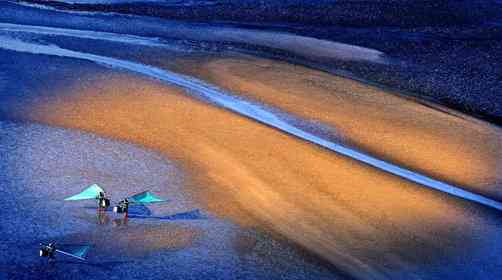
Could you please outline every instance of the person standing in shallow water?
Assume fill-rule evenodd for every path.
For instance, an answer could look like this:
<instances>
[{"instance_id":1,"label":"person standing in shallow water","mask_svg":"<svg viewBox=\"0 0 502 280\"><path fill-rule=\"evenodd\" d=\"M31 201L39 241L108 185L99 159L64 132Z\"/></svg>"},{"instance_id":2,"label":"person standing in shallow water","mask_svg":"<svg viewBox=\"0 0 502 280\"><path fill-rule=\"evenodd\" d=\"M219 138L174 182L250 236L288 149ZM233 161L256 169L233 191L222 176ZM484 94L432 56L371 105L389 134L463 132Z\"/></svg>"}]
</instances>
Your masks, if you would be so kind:
<instances>
[{"instance_id":1,"label":"person standing in shallow water","mask_svg":"<svg viewBox=\"0 0 502 280\"><path fill-rule=\"evenodd\" d=\"M126 198L119 202L117 206L114 210L115 212L120 213L124 213L124 216L127 217L128 215L129 200Z\"/></svg>"},{"instance_id":2,"label":"person standing in shallow water","mask_svg":"<svg viewBox=\"0 0 502 280\"><path fill-rule=\"evenodd\" d=\"M56 247L54 243L50 243L46 245L45 245L41 243L40 256L42 257L46 257L50 260L53 260L55 255Z\"/></svg>"},{"instance_id":3,"label":"person standing in shallow water","mask_svg":"<svg viewBox=\"0 0 502 280\"><path fill-rule=\"evenodd\" d=\"M98 201L98 208L101 209L106 209L109 205L110 207L110 201L106 196L104 192L99 192L97 199Z\"/></svg>"}]
</instances>

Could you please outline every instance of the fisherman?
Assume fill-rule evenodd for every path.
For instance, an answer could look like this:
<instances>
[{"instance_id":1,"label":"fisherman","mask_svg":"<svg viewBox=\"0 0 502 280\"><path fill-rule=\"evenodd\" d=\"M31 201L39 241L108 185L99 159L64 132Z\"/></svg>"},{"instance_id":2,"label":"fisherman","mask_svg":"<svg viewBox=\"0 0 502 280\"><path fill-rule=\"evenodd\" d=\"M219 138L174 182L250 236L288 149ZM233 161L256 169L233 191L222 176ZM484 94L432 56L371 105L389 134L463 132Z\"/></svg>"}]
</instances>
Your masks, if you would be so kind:
<instances>
[{"instance_id":1,"label":"fisherman","mask_svg":"<svg viewBox=\"0 0 502 280\"><path fill-rule=\"evenodd\" d=\"M56 250L55 244L54 243L50 243L47 245L40 243L41 248L40 249L40 256L43 257L47 257L51 260L54 259L54 255Z\"/></svg>"},{"instance_id":2,"label":"fisherman","mask_svg":"<svg viewBox=\"0 0 502 280\"><path fill-rule=\"evenodd\" d=\"M103 209L105 209L110 206L110 201L105 195L104 191L100 191L96 199L98 200L98 208Z\"/></svg>"},{"instance_id":3,"label":"fisherman","mask_svg":"<svg viewBox=\"0 0 502 280\"><path fill-rule=\"evenodd\" d=\"M55 259L55 255L56 253L64 255L70 257L85 261L85 255L87 251L90 246L86 245L81 245L77 246L73 245L73 250L65 250L57 249L55 244L56 243L52 242L46 245L42 243L40 243L40 249L39 251L40 257L45 257L49 259L49 261L51 261Z\"/></svg>"},{"instance_id":4,"label":"fisherman","mask_svg":"<svg viewBox=\"0 0 502 280\"><path fill-rule=\"evenodd\" d=\"M128 212L128 210L129 200L126 198L122 200L117 204L118 205L114 207L113 211L116 213L124 213L127 218Z\"/></svg>"}]
</instances>

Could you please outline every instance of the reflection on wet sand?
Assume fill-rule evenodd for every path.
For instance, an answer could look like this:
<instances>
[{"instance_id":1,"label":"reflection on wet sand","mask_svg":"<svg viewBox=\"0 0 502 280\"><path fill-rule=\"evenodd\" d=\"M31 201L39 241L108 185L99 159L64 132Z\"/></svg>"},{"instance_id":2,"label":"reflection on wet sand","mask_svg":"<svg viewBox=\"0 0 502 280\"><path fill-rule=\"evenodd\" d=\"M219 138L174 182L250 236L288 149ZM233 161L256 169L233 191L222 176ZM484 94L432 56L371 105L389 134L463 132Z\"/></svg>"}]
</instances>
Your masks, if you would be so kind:
<instances>
[{"instance_id":1,"label":"reflection on wet sand","mask_svg":"<svg viewBox=\"0 0 502 280\"><path fill-rule=\"evenodd\" d=\"M190 227L186 227L170 224L158 224L154 225L144 224L122 224L118 227L100 227L99 229L84 233L72 234L59 238L61 244L75 244L76 242L84 244L90 244L92 247L90 254L107 259L112 259L115 257L141 257L160 250L179 250L190 246L194 240L201 234L200 230Z\"/></svg>"},{"instance_id":2,"label":"reflection on wet sand","mask_svg":"<svg viewBox=\"0 0 502 280\"><path fill-rule=\"evenodd\" d=\"M179 162L191 176L187 181L187 189L211 210L242 224L257 225L271 229L328 260L339 268L359 279L399 278L412 272L419 275L428 271L414 271L427 262L431 269L447 276L452 270L433 266L435 262L448 261L453 265L471 260L480 241L479 236L484 236L483 244L498 244L491 237L500 231L500 226L489 221L495 213L466 201L422 187L295 138L246 118L187 97L181 90L152 81L123 74L111 74L107 77L91 77L69 89L54 89L73 91L73 96L44 100L18 116L50 124L81 129L135 143L154 149ZM305 109L310 106L306 100L296 99L295 103L298 108L305 102ZM169 233L159 230L159 236ZM358 122L353 118L352 122L356 127ZM324 112L325 107L320 107L319 112Z\"/></svg>"}]
</instances>

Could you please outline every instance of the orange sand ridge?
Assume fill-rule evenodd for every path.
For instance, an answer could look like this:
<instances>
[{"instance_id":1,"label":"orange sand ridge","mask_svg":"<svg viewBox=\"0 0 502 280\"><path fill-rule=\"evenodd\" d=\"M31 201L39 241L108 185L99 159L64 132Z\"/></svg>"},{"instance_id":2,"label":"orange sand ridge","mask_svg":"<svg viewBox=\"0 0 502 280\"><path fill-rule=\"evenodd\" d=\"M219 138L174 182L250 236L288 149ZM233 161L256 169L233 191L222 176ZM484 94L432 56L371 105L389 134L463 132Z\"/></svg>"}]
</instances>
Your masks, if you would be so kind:
<instances>
[{"instance_id":1,"label":"orange sand ridge","mask_svg":"<svg viewBox=\"0 0 502 280\"><path fill-rule=\"evenodd\" d=\"M307 119L317 120L336 128L337 132L349 143L380 158L386 159L424 174L468 188L473 191L502 200L502 161L502 130L498 128L465 116L465 118L454 116L378 89L355 81L299 66L262 59L248 57L244 59L230 58L212 59L177 59L178 65L186 65L181 70L200 77L231 91L276 107Z\"/></svg>"}]
</instances>

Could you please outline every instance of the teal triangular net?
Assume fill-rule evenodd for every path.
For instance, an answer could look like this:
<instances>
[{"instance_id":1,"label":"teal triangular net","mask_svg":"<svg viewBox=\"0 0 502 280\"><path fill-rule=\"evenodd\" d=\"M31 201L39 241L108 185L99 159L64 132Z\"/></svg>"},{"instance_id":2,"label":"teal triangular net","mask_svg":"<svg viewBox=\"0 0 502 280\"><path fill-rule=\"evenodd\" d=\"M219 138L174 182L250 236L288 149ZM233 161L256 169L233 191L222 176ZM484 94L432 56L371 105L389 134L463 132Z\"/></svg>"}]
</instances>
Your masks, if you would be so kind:
<instances>
[{"instance_id":1,"label":"teal triangular net","mask_svg":"<svg viewBox=\"0 0 502 280\"><path fill-rule=\"evenodd\" d=\"M165 200L155 195L148 191L146 191L134 195L128 198L129 201L135 203L145 203L160 202L164 202Z\"/></svg>"},{"instance_id":2,"label":"teal triangular net","mask_svg":"<svg viewBox=\"0 0 502 280\"><path fill-rule=\"evenodd\" d=\"M77 200L94 199L97 197L100 192L104 192L104 190L96 184L93 184L85 189L81 192L75 195L65 198L65 200Z\"/></svg>"},{"instance_id":3,"label":"teal triangular net","mask_svg":"<svg viewBox=\"0 0 502 280\"><path fill-rule=\"evenodd\" d=\"M87 252L90 247L89 245L83 245L81 246L75 246L75 248L71 248L71 250L68 250L68 254L69 253L76 256L84 258Z\"/></svg>"},{"instance_id":4,"label":"teal triangular net","mask_svg":"<svg viewBox=\"0 0 502 280\"><path fill-rule=\"evenodd\" d=\"M63 245L61 249L56 249L56 251L60 253L68 256L77 258L85 261L85 257L87 252L90 247L89 245Z\"/></svg>"}]
</instances>

